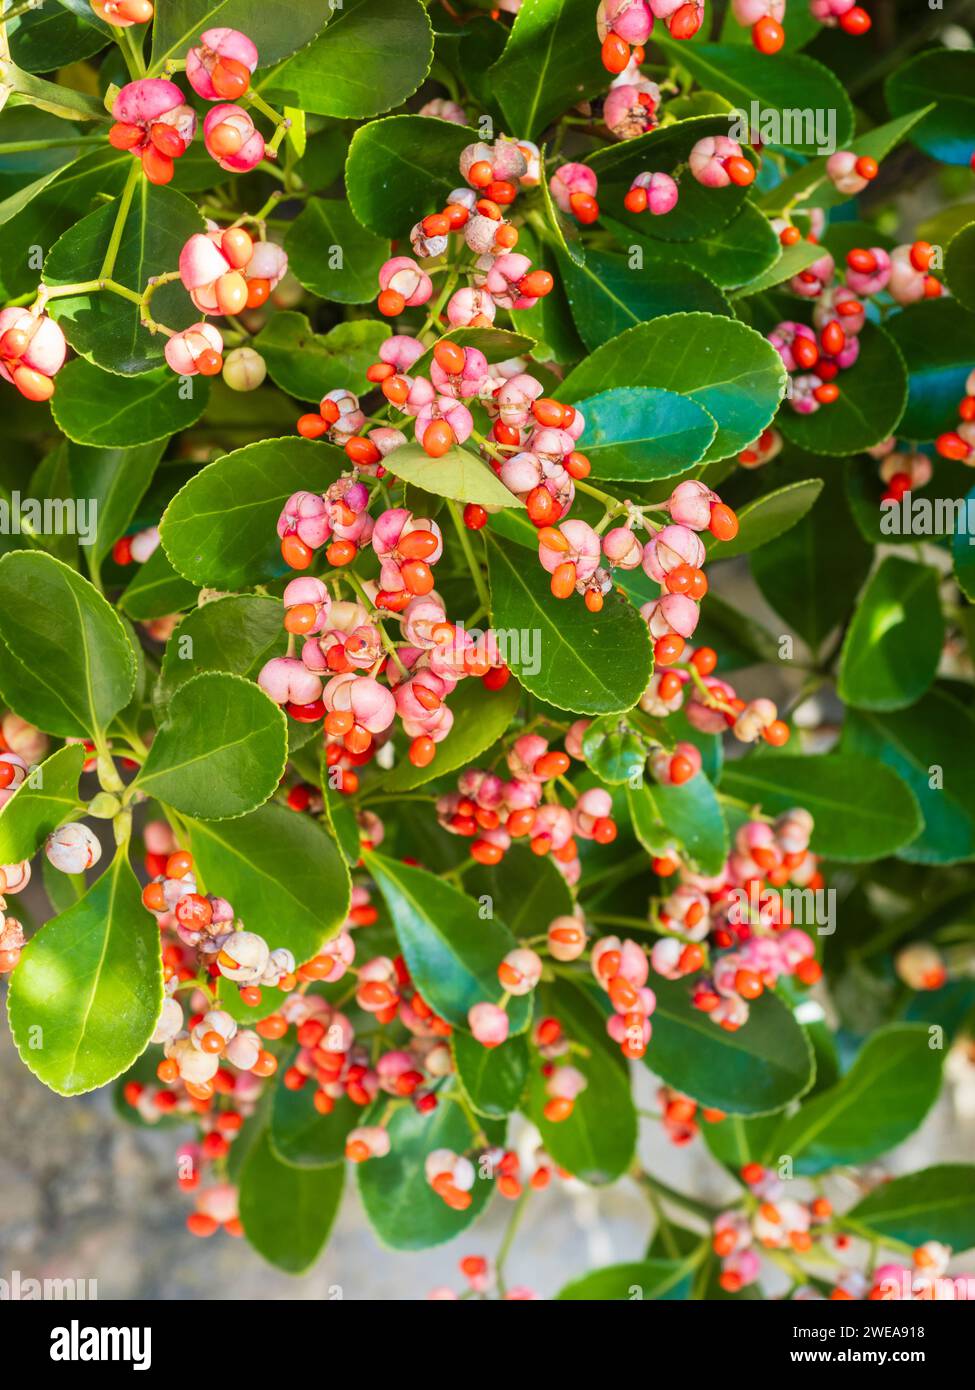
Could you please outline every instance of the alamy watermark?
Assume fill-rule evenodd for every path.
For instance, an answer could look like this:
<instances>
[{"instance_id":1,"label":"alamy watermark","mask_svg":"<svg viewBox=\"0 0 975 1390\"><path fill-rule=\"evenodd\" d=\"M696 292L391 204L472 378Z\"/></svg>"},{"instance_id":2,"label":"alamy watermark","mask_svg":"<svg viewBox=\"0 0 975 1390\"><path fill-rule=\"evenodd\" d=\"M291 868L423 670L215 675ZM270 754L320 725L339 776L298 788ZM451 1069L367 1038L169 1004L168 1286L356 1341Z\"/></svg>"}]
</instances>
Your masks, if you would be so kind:
<instances>
[{"instance_id":1,"label":"alamy watermark","mask_svg":"<svg viewBox=\"0 0 975 1390\"><path fill-rule=\"evenodd\" d=\"M818 935L832 935L836 928L836 889L787 888L772 892L763 889L754 881L746 888L733 888L729 895L732 901L726 915L733 926L761 920L763 913L773 910L780 915L780 919L796 926L815 927Z\"/></svg>"},{"instance_id":2,"label":"alamy watermark","mask_svg":"<svg viewBox=\"0 0 975 1390\"><path fill-rule=\"evenodd\" d=\"M969 545L975 544L975 498L932 498L915 495L907 490L900 499L889 498L881 502L880 532L884 535L934 536L967 535Z\"/></svg>"},{"instance_id":3,"label":"alamy watermark","mask_svg":"<svg viewBox=\"0 0 975 1390\"><path fill-rule=\"evenodd\" d=\"M0 497L0 535L76 535L83 546L91 546L96 539L98 504L95 498L43 498L23 497L19 491L12 491L8 500Z\"/></svg>"},{"instance_id":4,"label":"alamy watermark","mask_svg":"<svg viewBox=\"0 0 975 1390\"><path fill-rule=\"evenodd\" d=\"M76 1278L36 1278L23 1275L19 1269L11 1270L8 1277L0 1277L0 1301L94 1301L98 1298L97 1279Z\"/></svg>"},{"instance_id":5,"label":"alamy watermark","mask_svg":"<svg viewBox=\"0 0 975 1390\"><path fill-rule=\"evenodd\" d=\"M836 151L836 110L832 108L763 108L758 100L752 100L747 112L742 108L735 108L728 113L729 125L729 136L740 144L750 144L757 138L762 144L795 148L813 148L821 155L830 155Z\"/></svg>"}]
</instances>

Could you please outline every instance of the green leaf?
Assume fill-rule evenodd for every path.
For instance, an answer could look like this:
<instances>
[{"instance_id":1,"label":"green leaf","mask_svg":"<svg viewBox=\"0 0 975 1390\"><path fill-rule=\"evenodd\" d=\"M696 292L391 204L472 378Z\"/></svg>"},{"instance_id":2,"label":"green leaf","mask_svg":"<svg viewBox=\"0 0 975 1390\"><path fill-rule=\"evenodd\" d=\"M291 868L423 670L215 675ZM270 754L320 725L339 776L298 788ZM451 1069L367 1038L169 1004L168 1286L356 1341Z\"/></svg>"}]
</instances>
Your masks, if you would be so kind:
<instances>
[{"instance_id":1,"label":"green leaf","mask_svg":"<svg viewBox=\"0 0 975 1390\"><path fill-rule=\"evenodd\" d=\"M468 1013L472 1006L483 1001L497 1002L503 994L496 971L505 954L518 944L510 930L495 915L482 917L477 902L431 872L366 851L362 858L386 901L411 978L425 1001L456 1028L469 1030ZM525 1030L531 1015L531 996L513 997L508 1009L512 1035Z\"/></svg>"},{"instance_id":2,"label":"green leaf","mask_svg":"<svg viewBox=\"0 0 975 1390\"><path fill-rule=\"evenodd\" d=\"M923 817L923 829L902 847L897 856L911 863L949 864L975 857L975 718L968 709L936 688L911 708L895 712L848 711L841 746L847 755L866 754L884 763L904 781L916 797Z\"/></svg>"},{"instance_id":3,"label":"green leaf","mask_svg":"<svg viewBox=\"0 0 975 1390\"><path fill-rule=\"evenodd\" d=\"M104 107L98 98L60 84L38 78L16 66L13 62L3 62L3 82L5 89L10 90L27 100L32 106L68 121L94 121L107 124L109 118Z\"/></svg>"},{"instance_id":4,"label":"green leaf","mask_svg":"<svg viewBox=\"0 0 975 1390\"><path fill-rule=\"evenodd\" d=\"M502 1119L517 1107L523 1091L529 1068L529 1048L525 1037L514 1037L493 1048L485 1048L467 1033L456 1031L451 1035L451 1049L458 1080L473 1109L479 1114L492 1119Z\"/></svg>"},{"instance_id":5,"label":"green leaf","mask_svg":"<svg viewBox=\"0 0 975 1390\"><path fill-rule=\"evenodd\" d=\"M875 758L852 754L832 754L810 757L765 753L728 764L722 778L722 792L774 815L799 805L807 809L816 821L811 843L814 852L826 858L855 863L881 858L902 848L913 840L921 827L917 802L902 780Z\"/></svg>"},{"instance_id":6,"label":"green leaf","mask_svg":"<svg viewBox=\"0 0 975 1390\"><path fill-rule=\"evenodd\" d=\"M238 817L256 809L273 794L284 770L287 754L286 716L256 684L227 673L209 672L194 677L176 690L137 779L140 789L190 816L210 821Z\"/></svg>"},{"instance_id":7,"label":"green leaf","mask_svg":"<svg viewBox=\"0 0 975 1390\"><path fill-rule=\"evenodd\" d=\"M659 387L687 395L707 410L717 423L718 432L705 457L705 462L721 459L736 453L755 440L773 417L786 385L786 374L779 355L761 335L735 320L702 313L675 314L632 328L595 350L563 383L560 398L572 403L617 385L623 379L632 387Z\"/></svg>"},{"instance_id":8,"label":"green leaf","mask_svg":"<svg viewBox=\"0 0 975 1390\"><path fill-rule=\"evenodd\" d=\"M168 642L164 653L154 700L158 710L164 710L174 694L185 682L204 671L221 671L254 679L265 662L276 654L282 654L282 611L279 599L251 594L222 596L187 614Z\"/></svg>"},{"instance_id":9,"label":"green leaf","mask_svg":"<svg viewBox=\"0 0 975 1390\"><path fill-rule=\"evenodd\" d=\"M851 517L841 481L830 469L823 489L808 514L788 531L750 556L751 573L768 604L800 635L814 653L847 615L872 563L872 553Z\"/></svg>"},{"instance_id":10,"label":"green leaf","mask_svg":"<svg viewBox=\"0 0 975 1390\"><path fill-rule=\"evenodd\" d=\"M86 499L91 515L98 518L94 543L86 548L86 554L95 574L117 539L125 535L140 503L150 484L165 447L165 440L155 442L134 447L93 448L77 445L68 448L68 465L71 487L75 497ZM121 385L116 376L113 381Z\"/></svg>"},{"instance_id":11,"label":"green leaf","mask_svg":"<svg viewBox=\"0 0 975 1390\"><path fill-rule=\"evenodd\" d=\"M78 16L56 6L40 11L28 12L9 24L11 56L24 71L45 73L90 57L106 46L109 40L106 26L95 27L95 14L89 9L92 23L87 23Z\"/></svg>"},{"instance_id":12,"label":"green leaf","mask_svg":"<svg viewBox=\"0 0 975 1390\"><path fill-rule=\"evenodd\" d=\"M546 269L553 275L554 285L551 293L536 301L533 307L518 311L517 323L537 341L536 360L545 361L551 358L560 363L573 361L582 355L583 347L576 332L562 283L554 251L538 239L533 228L527 224L519 229L519 248L536 267Z\"/></svg>"},{"instance_id":13,"label":"green leaf","mask_svg":"<svg viewBox=\"0 0 975 1390\"><path fill-rule=\"evenodd\" d=\"M315 1086L310 1084L296 1091L279 1083L275 1087L271 1104L269 1139L274 1156L283 1163L300 1168L319 1168L343 1162L347 1133L361 1121L361 1109L345 1096L340 1097L330 1115L322 1115L315 1108L313 1101Z\"/></svg>"},{"instance_id":14,"label":"green leaf","mask_svg":"<svg viewBox=\"0 0 975 1390\"><path fill-rule=\"evenodd\" d=\"M633 270L626 256L588 250L584 265L563 256L560 261L561 280L579 333L587 348L593 350L634 325L685 310L696 310L716 314L731 314L731 306L721 291L700 272L682 263L650 260Z\"/></svg>"},{"instance_id":15,"label":"green leaf","mask_svg":"<svg viewBox=\"0 0 975 1390\"><path fill-rule=\"evenodd\" d=\"M822 491L823 481L817 477L788 484L764 495L745 505L738 513L740 531L732 540L719 542L709 535L706 544L710 559L721 560L751 552L774 540L794 526L811 510Z\"/></svg>"},{"instance_id":16,"label":"green leaf","mask_svg":"<svg viewBox=\"0 0 975 1390\"><path fill-rule=\"evenodd\" d=\"M840 661L838 693L845 703L867 709L884 710L898 709L914 703L934 681L944 639L944 623L938 593L940 578L938 570L888 555L869 579L845 637Z\"/></svg>"},{"instance_id":17,"label":"green leaf","mask_svg":"<svg viewBox=\"0 0 975 1390\"><path fill-rule=\"evenodd\" d=\"M77 744L60 748L31 773L0 810L0 864L13 864L31 858L49 834L74 815L80 809L78 785L85 756L83 748Z\"/></svg>"},{"instance_id":18,"label":"green leaf","mask_svg":"<svg viewBox=\"0 0 975 1390\"><path fill-rule=\"evenodd\" d=\"M472 1149L474 1136L460 1107L443 1096L433 1112L422 1116L410 1103L394 1109L387 1126L392 1148L387 1156L357 1164L359 1193L369 1222L384 1247L398 1250L420 1250L441 1244L464 1232L477 1218L493 1194L494 1181L478 1176L472 1191L472 1203L464 1212L450 1209L429 1185L424 1168L426 1155L444 1147L460 1155ZM489 1144L503 1143L504 1125L487 1120L483 1126Z\"/></svg>"},{"instance_id":19,"label":"green leaf","mask_svg":"<svg viewBox=\"0 0 975 1390\"><path fill-rule=\"evenodd\" d=\"M317 954L325 942L338 933L348 913L350 890L348 872L331 839L311 817L299 815L277 802L270 802L248 815L229 821L197 820L190 823L191 848L208 889L228 898L249 928L266 934L272 947L290 949L300 964Z\"/></svg>"},{"instance_id":20,"label":"green leaf","mask_svg":"<svg viewBox=\"0 0 975 1390\"><path fill-rule=\"evenodd\" d=\"M418 89L429 72L433 56L433 29L426 11L419 0L346 0L334 8L326 29L307 47L262 79L261 91L275 101L321 115L357 119L373 116L397 107Z\"/></svg>"},{"instance_id":21,"label":"green leaf","mask_svg":"<svg viewBox=\"0 0 975 1390\"><path fill-rule=\"evenodd\" d=\"M348 202L360 224L386 237L406 237L415 223L428 213L434 204L443 203L459 183L458 160L464 147L478 139L476 131L433 117L406 115L385 118L359 127L351 139L345 171Z\"/></svg>"},{"instance_id":22,"label":"green leaf","mask_svg":"<svg viewBox=\"0 0 975 1390\"><path fill-rule=\"evenodd\" d=\"M791 279L809 266L822 255L822 246L807 239L802 239L790 245L780 248L781 253L767 269L755 279L745 285L734 298L739 299L764 292Z\"/></svg>"},{"instance_id":23,"label":"green leaf","mask_svg":"<svg viewBox=\"0 0 975 1390\"><path fill-rule=\"evenodd\" d=\"M753 292L751 287L772 270L782 258L782 247L768 220L747 200L730 222L691 241L675 243L653 237L652 229L644 236L637 235L632 224L627 227L603 214L601 224L611 231L624 248L640 247L644 259L674 265L689 265L722 289L746 288L741 293ZM665 223L669 214L654 221Z\"/></svg>"},{"instance_id":24,"label":"green leaf","mask_svg":"<svg viewBox=\"0 0 975 1390\"><path fill-rule=\"evenodd\" d=\"M303 0L299 7L290 7L285 15L280 6L260 0L166 0L154 18L150 75L157 75L169 59L184 59L188 48L197 42L203 31L216 26L238 29L250 37L258 49L260 67L276 62L310 42L326 23L332 11L330 0Z\"/></svg>"},{"instance_id":25,"label":"green leaf","mask_svg":"<svg viewBox=\"0 0 975 1390\"><path fill-rule=\"evenodd\" d=\"M58 376L57 389L51 406L55 421L64 434L77 443L107 449L120 449L166 439L174 433L190 427L202 414L209 399L209 385L203 377L193 382L192 393L188 393L180 386L180 379L166 366L130 379L102 370L81 356L68 362Z\"/></svg>"},{"instance_id":26,"label":"green leaf","mask_svg":"<svg viewBox=\"0 0 975 1390\"><path fill-rule=\"evenodd\" d=\"M685 472L703 457L716 435L716 423L695 400L672 391L644 387L611 389L577 403L587 423L580 444L591 463L593 478L639 482L667 478Z\"/></svg>"},{"instance_id":27,"label":"green leaf","mask_svg":"<svg viewBox=\"0 0 975 1390\"><path fill-rule=\"evenodd\" d=\"M292 311L279 311L272 316L254 340L254 345L265 360L270 377L283 390L301 400L318 403L330 390L347 387L355 389L371 364L377 360L380 346L390 333L388 325L365 319L339 323L326 334L320 335L313 331L306 315Z\"/></svg>"},{"instance_id":28,"label":"green leaf","mask_svg":"<svg viewBox=\"0 0 975 1390\"><path fill-rule=\"evenodd\" d=\"M176 571L200 585L234 588L261 582L285 572L275 525L286 500L297 490L324 491L349 462L342 451L320 442L295 437L260 441L225 455L198 472L172 499L161 522L162 543Z\"/></svg>"},{"instance_id":29,"label":"green leaf","mask_svg":"<svg viewBox=\"0 0 975 1390\"><path fill-rule=\"evenodd\" d=\"M479 899L489 895L494 910L518 939L545 934L550 923L556 916L573 914L575 909L572 891L550 857L538 858L526 845L514 843L499 864L494 866L473 865L465 873L465 883L468 894Z\"/></svg>"},{"instance_id":30,"label":"green leaf","mask_svg":"<svg viewBox=\"0 0 975 1390\"><path fill-rule=\"evenodd\" d=\"M40 552L17 551L0 558L0 636L7 649L0 654L0 687L9 706L28 720L59 736L88 736L105 728L116 713L127 704L135 687L135 659L124 628L115 611L85 579L56 559Z\"/></svg>"},{"instance_id":31,"label":"green leaf","mask_svg":"<svg viewBox=\"0 0 975 1390\"><path fill-rule=\"evenodd\" d=\"M727 114L695 116L654 130L636 138L601 147L585 161L598 176L600 205L611 211L614 220L609 224L625 248L632 233L637 246L644 241L695 242L702 237L712 237L739 215L745 205L746 189L732 184L722 189L707 189L691 177L681 178L679 202L669 213L660 216L628 213L623 200L637 174L650 170L673 174L686 164L691 150L699 140L716 135L728 136L729 122Z\"/></svg>"},{"instance_id":32,"label":"green leaf","mask_svg":"<svg viewBox=\"0 0 975 1390\"><path fill-rule=\"evenodd\" d=\"M840 392L838 399L807 415L798 414L784 402L776 423L786 438L808 452L832 455L856 453L873 447L896 432L907 398L907 373L900 351L885 331L867 322L859 336L860 350L856 363L844 371L838 383ZM877 391L877 381L884 381L884 391Z\"/></svg>"},{"instance_id":33,"label":"green leaf","mask_svg":"<svg viewBox=\"0 0 975 1390\"><path fill-rule=\"evenodd\" d=\"M416 767L406 758L401 758L382 784L384 792L406 792L423 785L434 778L471 764L497 741L512 724L522 693L518 681L510 680L499 692L488 691L478 679L462 681L450 700L450 709L454 720L450 733L437 747L435 760L424 768Z\"/></svg>"},{"instance_id":34,"label":"green leaf","mask_svg":"<svg viewBox=\"0 0 975 1390\"><path fill-rule=\"evenodd\" d=\"M383 464L387 471L406 482L411 483L436 496L450 498L464 503L473 502L488 506L523 508L523 504L501 481L485 462L469 450L459 446L452 447L441 457L431 458L419 444L405 444L384 457Z\"/></svg>"},{"instance_id":35,"label":"green leaf","mask_svg":"<svg viewBox=\"0 0 975 1390\"><path fill-rule=\"evenodd\" d=\"M679 42L654 35L654 43L663 50L668 61L684 67L699 83L727 98L747 117L756 101L763 123L770 115L778 117L773 143L801 153L817 154L824 144L810 117L811 113L835 113L834 148L845 149L854 131L853 107L843 85L829 69L805 55L780 53L773 64L751 46ZM801 94L802 111L797 113L797 94ZM729 134L727 120L724 133Z\"/></svg>"},{"instance_id":36,"label":"green leaf","mask_svg":"<svg viewBox=\"0 0 975 1390\"><path fill-rule=\"evenodd\" d=\"M151 334L141 324L138 305L110 291L100 290L52 300L47 312L58 321L73 349L107 371L128 375L146 372L162 364L165 337ZM139 176L121 238L113 275L115 281L140 294L151 276L178 263L180 251L190 236L205 229L202 215L188 198L171 188L155 185ZM43 283L55 287L99 279L119 205L114 201L89 214L58 239L44 261ZM153 316L173 329L184 329L200 317L179 281L162 287L152 299Z\"/></svg>"},{"instance_id":37,"label":"green leaf","mask_svg":"<svg viewBox=\"0 0 975 1390\"><path fill-rule=\"evenodd\" d=\"M312 198L289 229L285 241L291 271L306 289L321 298L347 304L363 304L373 301L378 293L378 271L389 256L389 242L360 225L347 202Z\"/></svg>"},{"instance_id":38,"label":"green leaf","mask_svg":"<svg viewBox=\"0 0 975 1390\"><path fill-rule=\"evenodd\" d=\"M596 41L592 36L593 16L589 0L523 0L504 50L490 71L491 89L500 104L512 133L523 139L532 140L566 109L601 91L605 84L599 63L593 66L591 50Z\"/></svg>"},{"instance_id":39,"label":"green leaf","mask_svg":"<svg viewBox=\"0 0 975 1390\"><path fill-rule=\"evenodd\" d=\"M697 871L709 877L720 873L727 857L729 846L728 829L714 788L702 771L682 786L663 785L645 780L639 788L627 787L627 799L635 834L650 854L656 853L660 827L665 827L667 840L676 839Z\"/></svg>"},{"instance_id":40,"label":"green leaf","mask_svg":"<svg viewBox=\"0 0 975 1390\"><path fill-rule=\"evenodd\" d=\"M606 595L603 609L593 616L576 595L563 602L551 596L548 576L538 563L526 563L521 548L492 537L489 552L493 627L520 634L518 660L511 649L509 665L527 690L562 709L582 714L618 713L633 707L646 688L652 670L652 651L648 630L636 609L616 591Z\"/></svg>"},{"instance_id":41,"label":"green leaf","mask_svg":"<svg viewBox=\"0 0 975 1390\"><path fill-rule=\"evenodd\" d=\"M972 545L975 537L967 525L963 528L959 528L955 531L952 542L952 548L955 577L961 589L969 599L975 602L975 550ZM966 517L975 513L975 487L965 497L965 513Z\"/></svg>"},{"instance_id":42,"label":"green leaf","mask_svg":"<svg viewBox=\"0 0 975 1390\"><path fill-rule=\"evenodd\" d=\"M928 1241L937 1241L948 1245L958 1252L975 1247L975 1167L961 1164L942 1164L883 1182L845 1214L843 1220L883 1243L888 1238L916 1247Z\"/></svg>"},{"instance_id":43,"label":"green leaf","mask_svg":"<svg viewBox=\"0 0 975 1390\"><path fill-rule=\"evenodd\" d=\"M897 1146L916 1130L936 1099L940 1087L943 1053L930 1045L928 1027L921 1025L895 1025L878 1030L867 1040L848 1073L836 1085L806 1102L797 1113L784 1121L770 1142L770 1153L790 1156L797 1174L812 1175L843 1165L864 1163Z\"/></svg>"},{"instance_id":44,"label":"green leaf","mask_svg":"<svg viewBox=\"0 0 975 1390\"><path fill-rule=\"evenodd\" d=\"M133 620L147 620L185 610L197 602L198 587L185 579L175 571L161 544L139 569L119 598L118 605Z\"/></svg>"},{"instance_id":45,"label":"green leaf","mask_svg":"<svg viewBox=\"0 0 975 1390\"><path fill-rule=\"evenodd\" d=\"M683 1296L675 1291L685 1284L689 1274L696 1266L697 1260L649 1259L637 1262L617 1264L596 1269L564 1285L554 1297L559 1301L628 1301L661 1300Z\"/></svg>"},{"instance_id":46,"label":"green leaf","mask_svg":"<svg viewBox=\"0 0 975 1390\"><path fill-rule=\"evenodd\" d=\"M340 1206L344 1177L344 1164L311 1169L293 1166L279 1160L272 1149L269 1132L264 1131L256 1140L245 1161L240 1175L239 1194L240 1217L248 1243L269 1263L289 1274L302 1274L312 1266L324 1247Z\"/></svg>"},{"instance_id":47,"label":"green leaf","mask_svg":"<svg viewBox=\"0 0 975 1390\"><path fill-rule=\"evenodd\" d=\"M603 782L615 785L632 782L644 769L647 754L644 742L639 735L627 726L625 722L613 716L607 716L590 722L583 736L582 749L586 763Z\"/></svg>"},{"instance_id":48,"label":"green leaf","mask_svg":"<svg viewBox=\"0 0 975 1390\"><path fill-rule=\"evenodd\" d=\"M669 981L654 975L653 988L658 1001L652 1019L653 1034L644 1061L653 1073L703 1106L720 1109L728 1115L755 1116L779 1110L806 1091L813 1081L813 1054L805 1034L786 1005L768 989L750 1005L748 1022L736 1032L727 1033L692 1005L688 981Z\"/></svg>"},{"instance_id":49,"label":"green leaf","mask_svg":"<svg viewBox=\"0 0 975 1390\"><path fill-rule=\"evenodd\" d=\"M960 49L933 48L914 57L891 72L885 83L885 94L888 108L894 117L929 106L928 113L911 134L912 142L934 158L948 164L968 165L975 139L975 51Z\"/></svg>"},{"instance_id":50,"label":"green leaf","mask_svg":"<svg viewBox=\"0 0 975 1390\"><path fill-rule=\"evenodd\" d=\"M889 320L886 330L901 352L908 371L908 401L897 432L910 440L922 441L935 439L957 415L957 403L965 394L965 384L975 358L975 317L953 299L939 298L907 306Z\"/></svg>"},{"instance_id":51,"label":"green leaf","mask_svg":"<svg viewBox=\"0 0 975 1390\"><path fill-rule=\"evenodd\" d=\"M971 222L952 237L945 253L944 272L946 281L952 294L958 302L970 311L975 312L975 222Z\"/></svg>"},{"instance_id":52,"label":"green leaf","mask_svg":"<svg viewBox=\"0 0 975 1390\"><path fill-rule=\"evenodd\" d=\"M163 991L158 927L141 902L141 890L123 849L78 903L43 926L27 944L9 985L8 1012L12 1036L25 1065L49 1088L62 1095L75 1095L100 1087L125 1071L147 1046L162 1007Z\"/></svg>"},{"instance_id":53,"label":"green leaf","mask_svg":"<svg viewBox=\"0 0 975 1390\"><path fill-rule=\"evenodd\" d=\"M781 1124L781 1113L777 1111L750 1119L737 1115L730 1115L718 1122L705 1122L701 1128L702 1136L709 1151L738 1177L743 1167L750 1162L765 1162L770 1154L769 1143Z\"/></svg>"},{"instance_id":54,"label":"green leaf","mask_svg":"<svg viewBox=\"0 0 975 1390\"><path fill-rule=\"evenodd\" d=\"M587 993L564 980L553 986L541 986L539 1006L545 1015L558 1018L567 1037L583 1050L571 1054L569 1061L587 1078L587 1086L577 1097L570 1117L555 1124L544 1118L544 1106L550 1098L541 1066L535 1061L531 1069L528 1114L541 1133L543 1146L554 1162L588 1184L609 1184L627 1171L633 1159L637 1137L637 1118L631 1093L628 1068L617 1046L607 1036L603 1014Z\"/></svg>"}]
</instances>

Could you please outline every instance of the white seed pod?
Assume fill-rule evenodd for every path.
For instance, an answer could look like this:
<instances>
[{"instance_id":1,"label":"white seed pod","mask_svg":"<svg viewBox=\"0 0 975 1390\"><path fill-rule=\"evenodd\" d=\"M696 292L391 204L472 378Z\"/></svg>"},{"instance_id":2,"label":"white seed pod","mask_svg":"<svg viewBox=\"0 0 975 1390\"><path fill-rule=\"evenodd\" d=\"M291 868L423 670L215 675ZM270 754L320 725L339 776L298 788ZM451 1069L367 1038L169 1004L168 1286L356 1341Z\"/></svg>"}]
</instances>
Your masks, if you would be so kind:
<instances>
[{"instance_id":1,"label":"white seed pod","mask_svg":"<svg viewBox=\"0 0 975 1390\"><path fill-rule=\"evenodd\" d=\"M235 1037L229 1042L225 1051L225 1059L242 1071L249 1072L256 1064L262 1049L261 1041L259 1035L252 1030L246 1029L237 1033Z\"/></svg>"},{"instance_id":2,"label":"white seed pod","mask_svg":"<svg viewBox=\"0 0 975 1390\"><path fill-rule=\"evenodd\" d=\"M31 866L29 860L25 860L19 863L0 865L0 893L16 893L23 890L31 880Z\"/></svg>"},{"instance_id":3,"label":"white seed pod","mask_svg":"<svg viewBox=\"0 0 975 1390\"><path fill-rule=\"evenodd\" d=\"M266 378L267 366L264 358L255 350L249 347L238 347L224 357L223 378L226 384L233 390L239 392L249 392L260 386Z\"/></svg>"},{"instance_id":4,"label":"white seed pod","mask_svg":"<svg viewBox=\"0 0 975 1390\"><path fill-rule=\"evenodd\" d=\"M207 1012L201 1021L194 1026L190 1035L191 1040L196 1047L202 1049L203 1039L210 1031L216 1032L227 1043L233 1039L237 1031L237 1023L227 1011L217 1009Z\"/></svg>"},{"instance_id":5,"label":"white seed pod","mask_svg":"<svg viewBox=\"0 0 975 1390\"><path fill-rule=\"evenodd\" d=\"M160 1016L150 1040L154 1044L163 1044L171 1041L178 1035L183 1028L184 1020L182 1007L175 998L169 997L164 1000Z\"/></svg>"},{"instance_id":6,"label":"white seed pod","mask_svg":"<svg viewBox=\"0 0 975 1390\"><path fill-rule=\"evenodd\" d=\"M273 987L277 986L282 977L295 973L296 963L293 954L285 948L276 948L270 955L267 965L259 981L262 986Z\"/></svg>"},{"instance_id":7,"label":"white seed pod","mask_svg":"<svg viewBox=\"0 0 975 1390\"><path fill-rule=\"evenodd\" d=\"M62 826L49 835L45 843L45 854L53 867L65 873L81 873L96 864L101 856L101 846L97 838L87 826L80 822L73 822Z\"/></svg>"},{"instance_id":8,"label":"white seed pod","mask_svg":"<svg viewBox=\"0 0 975 1390\"><path fill-rule=\"evenodd\" d=\"M181 1079L185 1082L196 1085L204 1085L213 1079L219 1067L219 1056L205 1053L195 1047L189 1037L183 1037L169 1044L166 1049L167 1056L176 1061Z\"/></svg>"},{"instance_id":9,"label":"white seed pod","mask_svg":"<svg viewBox=\"0 0 975 1390\"><path fill-rule=\"evenodd\" d=\"M256 933L244 931L232 932L223 943L217 961L221 974L226 978L236 983L249 984L259 980L267 967L270 954L266 941Z\"/></svg>"}]
</instances>

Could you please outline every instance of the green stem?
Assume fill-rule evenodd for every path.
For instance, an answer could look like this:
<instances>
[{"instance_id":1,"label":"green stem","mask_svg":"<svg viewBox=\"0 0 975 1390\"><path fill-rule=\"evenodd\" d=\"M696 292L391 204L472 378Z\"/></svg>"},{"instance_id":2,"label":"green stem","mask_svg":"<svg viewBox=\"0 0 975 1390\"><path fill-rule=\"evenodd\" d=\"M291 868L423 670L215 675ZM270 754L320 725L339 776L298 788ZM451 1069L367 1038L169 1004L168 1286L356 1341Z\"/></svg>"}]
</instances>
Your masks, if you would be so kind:
<instances>
[{"instance_id":1,"label":"green stem","mask_svg":"<svg viewBox=\"0 0 975 1390\"><path fill-rule=\"evenodd\" d=\"M447 505L474 583L480 605L486 612L490 612L491 598L481 570L481 566L476 557L458 505L454 500L448 499Z\"/></svg>"},{"instance_id":2,"label":"green stem","mask_svg":"<svg viewBox=\"0 0 975 1390\"><path fill-rule=\"evenodd\" d=\"M146 70L142 47L137 41L132 28L124 28L115 32L115 40L119 47L126 65L130 77L134 80L139 80L145 76Z\"/></svg>"},{"instance_id":3,"label":"green stem","mask_svg":"<svg viewBox=\"0 0 975 1390\"><path fill-rule=\"evenodd\" d=\"M40 9L45 0L23 0L23 3L16 5L2 15L2 22L5 24L30 12Z\"/></svg>"},{"instance_id":4,"label":"green stem","mask_svg":"<svg viewBox=\"0 0 975 1390\"><path fill-rule=\"evenodd\" d=\"M503 1298L505 1294L504 1268L519 1227L523 1218L532 1189L527 1185L517 1200L496 1257L495 1267L498 1290Z\"/></svg>"},{"instance_id":5,"label":"green stem","mask_svg":"<svg viewBox=\"0 0 975 1390\"><path fill-rule=\"evenodd\" d=\"M77 135L72 138L65 137L7 142L0 144L0 155L16 154L93 144L104 147L105 139L103 135Z\"/></svg>"},{"instance_id":6,"label":"green stem","mask_svg":"<svg viewBox=\"0 0 975 1390\"><path fill-rule=\"evenodd\" d=\"M112 276L118 255L125 225L137 185L142 175L141 161L133 159L118 205L115 222L100 272L100 278L104 279Z\"/></svg>"}]
</instances>

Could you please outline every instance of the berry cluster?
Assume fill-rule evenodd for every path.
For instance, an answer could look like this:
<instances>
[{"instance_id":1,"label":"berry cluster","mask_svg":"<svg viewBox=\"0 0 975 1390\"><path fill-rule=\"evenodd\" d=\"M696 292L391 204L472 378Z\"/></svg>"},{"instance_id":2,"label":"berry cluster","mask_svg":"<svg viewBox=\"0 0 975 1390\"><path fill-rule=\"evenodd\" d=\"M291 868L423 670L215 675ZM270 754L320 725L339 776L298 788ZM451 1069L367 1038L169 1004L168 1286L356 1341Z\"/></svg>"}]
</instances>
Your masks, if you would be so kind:
<instances>
[{"instance_id":1,"label":"berry cluster","mask_svg":"<svg viewBox=\"0 0 975 1390\"><path fill-rule=\"evenodd\" d=\"M965 386L965 394L958 407L959 422L956 430L943 433L935 440L935 448L940 456L950 460L958 461L970 466L975 465L975 369L968 376Z\"/></svg>"},{"instance_id":2,"label":"berry cluster","mask_svg":"<svg viewBox=\"0 0 975 1390\"><path fill-rule=\"evenodd\" d=\"M0 311L0 378L13 384L23 397L32 401L47 401L54 393L54 377L64 364L67 348L64 335L60 327L37 307L30 309L11 306Z\"/></svg>"}]
</instances>

